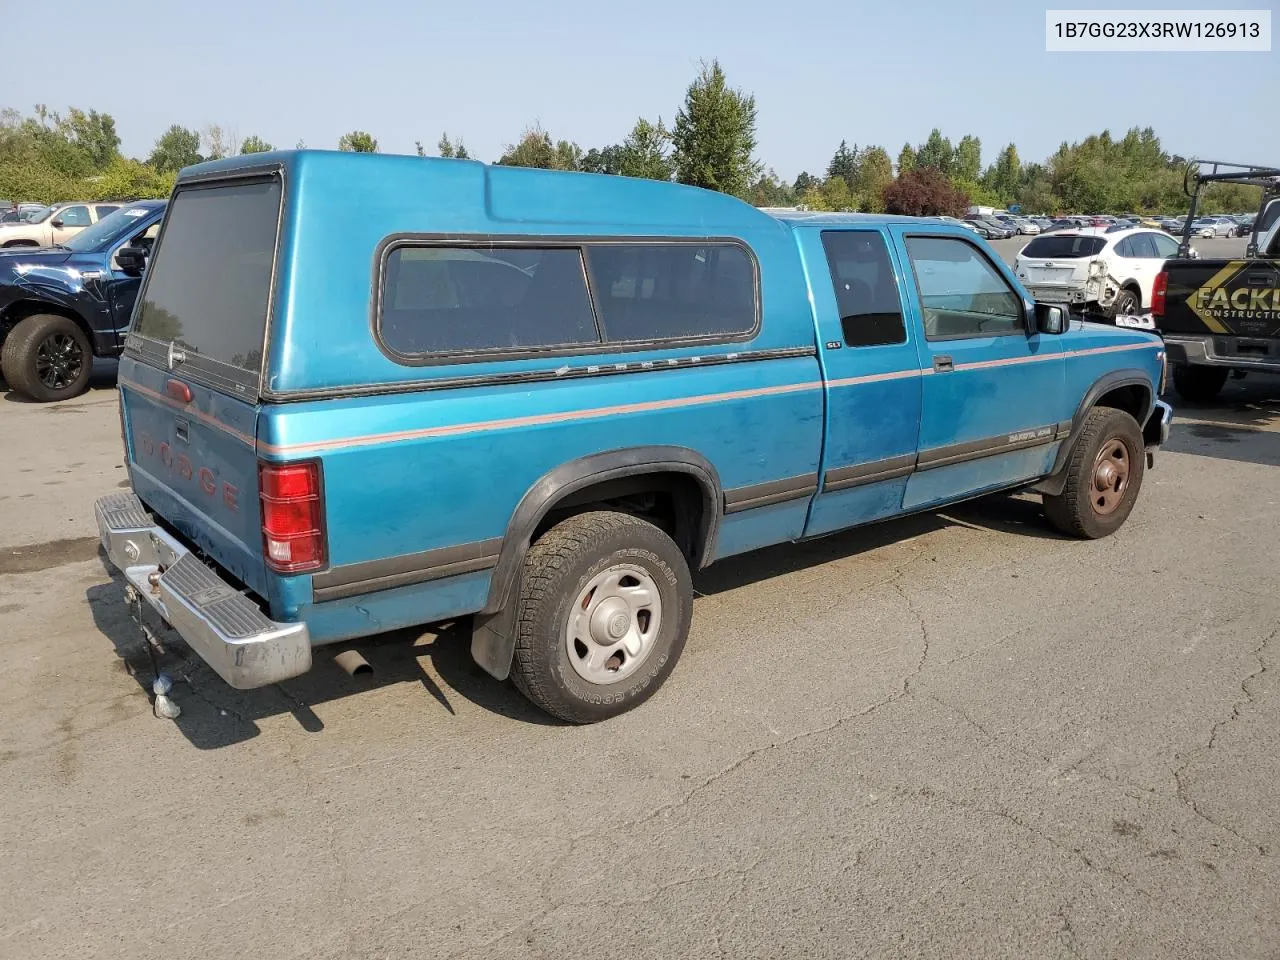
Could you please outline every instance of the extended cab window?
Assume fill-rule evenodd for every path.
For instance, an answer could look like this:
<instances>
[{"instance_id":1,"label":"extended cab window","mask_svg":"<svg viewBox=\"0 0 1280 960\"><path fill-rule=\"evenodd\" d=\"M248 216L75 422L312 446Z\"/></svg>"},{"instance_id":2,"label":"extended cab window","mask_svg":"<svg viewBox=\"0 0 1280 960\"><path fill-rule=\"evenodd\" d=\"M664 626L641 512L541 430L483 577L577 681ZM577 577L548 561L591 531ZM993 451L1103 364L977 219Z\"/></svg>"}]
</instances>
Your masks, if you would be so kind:
<instances>
[{"instance_id":1,"label":"extended cab window","mask_svg":"<svg viewBox=\"0 0 1280 960\"><path fill-rule=\"evenodd\" d=\"M605 340L617 342L736 336L750 333L756 327L756 286L754 265L745 249L736 243L654 242L587 245L587 258Z\"/></svg>"},{"instance_id":2,"label":"extended cab window","mask_svg":"<svg viewBox=\"0 0 1280 960\"><path fill-rule=\"evenodd\" d=\"M877 231L823 231L822 240L835 292L844 341L848 346L869 346L903 343L906 338L898 286L883 236Z\"/></svg>"},{"instance_id":3,"label":"extended cab window","mask_svg":"<svg viewBox=\"0 0 1280 960\"><path fill-rule=\"evenodd\" d=\"M1022 301L995 268L977 248L961 239L916 236L907 238L906 243L922 304L926 336L929 340L983 337L1011 334L1023 330Z\"/></svg>"},{"instance_id":4,"label":"extended cab window","mask_svg":"<svg viewBox=\"0 0 1280 960\"><path fill-rule=\"evenodd\" d=\"M148 268L142 303L138 309L135 332L142 337L179 347L187 355L183 368L202 373L220 387L257 388L261 368L281 200L280 180L242 181L213 186L180 188L171 202L163 235Z\"/></svg>"},{"instance_id":5,"label":"extended cab window","mask_svg":"<svg viewBox=\"0 0 1280 960\"><path fill-rule=\"evenodd\" d=\"M401 246L392 249L385 259L379 328L383 343L394 353L405 356L522 350L599 341L580 250L576 248Z\"/></svg>"}]
</instances>

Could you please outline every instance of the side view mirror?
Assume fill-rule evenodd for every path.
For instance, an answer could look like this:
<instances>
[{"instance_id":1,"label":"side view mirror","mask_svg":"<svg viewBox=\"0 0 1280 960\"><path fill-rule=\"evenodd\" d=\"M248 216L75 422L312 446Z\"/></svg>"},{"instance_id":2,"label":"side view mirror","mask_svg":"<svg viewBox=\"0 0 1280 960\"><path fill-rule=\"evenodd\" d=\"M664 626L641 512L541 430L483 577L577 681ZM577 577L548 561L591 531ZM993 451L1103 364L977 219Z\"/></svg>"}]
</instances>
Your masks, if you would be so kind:
<instances>
[{"instance_id":1,"label":"side view mirror","mask_svg":"<svg viewBox=\"0 0 1280 960\"><path fill-rule=\"evenodd\" d=\"M56 217L51 220L51 226L55 228L62 228L64 225L64 219L60 217Z\"/></svg>"},{"instance_id":2,"label":"side view mirror","mask_svg":"<svg viewBox=\"0 0 1280 960\"><path fill-rule=\"evenodd\" d=\"M1192 259L1199 259L1201 256L1200 252L1194 247L1190 247L1188 253L1189 257Z\"/></svg>"},{"instance_id":3,"label":"side view mirror","mask_svg":"<svg viewBox=\"0 0 1280 960\"><path fill-rule=\"evenodd\" d=\"M124 246L116 254L115 259L121 271L130 276L137 277L141 276L146 264L147 252L144 248L136 246Z\"/></svg>"},{"instance_id":4,"label":"side view mirror","mask_svg":"<svg viewBox=\"0 0 1280 960\"><path fill-rule=\"evenodd\" d=\"M1063 334L1068 329L1068 318L1066 309L1062 306L1036 302L1034 312L1035 332L1051 335Z\"/></svg>"}]
</instances>

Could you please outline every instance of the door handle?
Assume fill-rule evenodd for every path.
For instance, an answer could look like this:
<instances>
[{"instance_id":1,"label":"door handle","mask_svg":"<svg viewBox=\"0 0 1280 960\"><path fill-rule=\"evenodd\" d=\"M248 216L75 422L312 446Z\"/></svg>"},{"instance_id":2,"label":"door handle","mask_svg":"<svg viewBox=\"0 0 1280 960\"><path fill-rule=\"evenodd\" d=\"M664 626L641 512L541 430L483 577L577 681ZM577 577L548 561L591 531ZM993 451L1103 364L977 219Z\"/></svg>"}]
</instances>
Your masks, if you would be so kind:
<instances>
[{"instance_id":1,"label":"door handle","mask_svg":"<svg viewBox=\"0 0 1280 960\"><path fill-rule=\"evenodd\" d=\"M939 355L934 357L933 364L933 368L935 372L950 372L954 370L954 365L953 358L948 355Z\"/></svg>"}]
</instances>

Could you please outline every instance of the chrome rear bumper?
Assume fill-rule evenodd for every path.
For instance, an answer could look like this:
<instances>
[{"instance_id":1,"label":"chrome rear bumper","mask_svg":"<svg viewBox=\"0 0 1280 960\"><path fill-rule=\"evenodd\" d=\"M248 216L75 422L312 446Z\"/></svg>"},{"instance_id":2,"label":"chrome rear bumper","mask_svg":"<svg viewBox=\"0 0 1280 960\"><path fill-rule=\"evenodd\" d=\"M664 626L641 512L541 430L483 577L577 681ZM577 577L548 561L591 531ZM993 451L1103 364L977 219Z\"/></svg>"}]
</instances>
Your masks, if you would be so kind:
<instances>
[{"instance_id":1,"label":"chrome rear bumper","mask_svg":"<svg viewBox=\"0 0 1280 960\"><path fill-rule=\"evenodd\" d=\"M121 570L142 599L179 633L187 644L232 687L249 690L305 673L312 665L312 653L308 629L305 623L278 623L267 618L255 603L227 582L153 521L140 500L130 492L100 498L94 506L101 542L112 564Z\"/></svg>"}]
</instances>

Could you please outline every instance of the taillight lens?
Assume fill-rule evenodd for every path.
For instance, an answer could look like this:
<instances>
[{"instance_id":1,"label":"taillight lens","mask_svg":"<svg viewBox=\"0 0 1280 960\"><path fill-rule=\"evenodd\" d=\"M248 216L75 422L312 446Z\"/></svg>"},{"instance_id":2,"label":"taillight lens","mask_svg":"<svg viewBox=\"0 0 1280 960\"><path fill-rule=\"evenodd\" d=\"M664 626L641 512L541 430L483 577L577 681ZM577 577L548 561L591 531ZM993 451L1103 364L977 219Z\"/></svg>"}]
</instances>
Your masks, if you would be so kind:
<instances>
[{"instance_id":1,"label":"taillight lens","mask_svg":"<svg viewBox=\"0 0 1280 960\"><path fill-rule=\"evenodd\" d=\"M264 553L267 566L278 573L297 573L318 569L324 566L326 559L323 486L319 460L283 464L259 462L259 482Z\"/></svg>"},{"instance_id":2,"label":"taillight lens","mask_svg":"<svg viewBox=\"0 0 1280 960\"><path fill-rule=\"evenodd\" d=\"M1153 287L1151 306L1153 316L1160 317L1164 316L1166 305L1166 297L1168 281L1168 275L1166 271L1161 271L1155 279Z\"/></svg>"}]
</instances>

